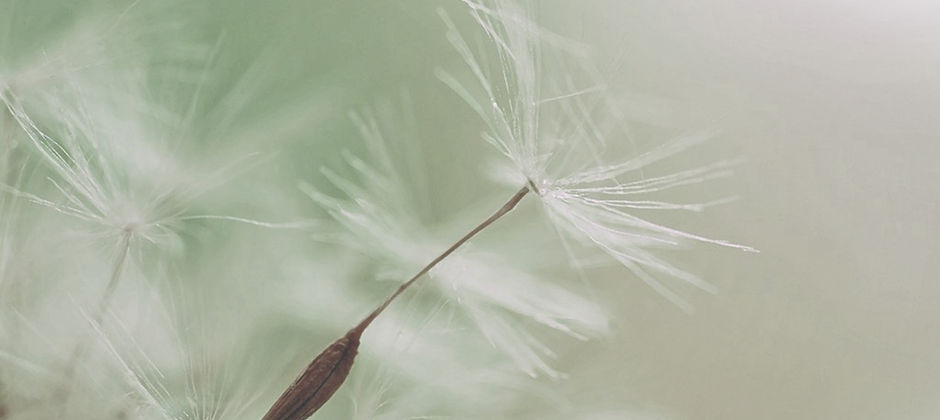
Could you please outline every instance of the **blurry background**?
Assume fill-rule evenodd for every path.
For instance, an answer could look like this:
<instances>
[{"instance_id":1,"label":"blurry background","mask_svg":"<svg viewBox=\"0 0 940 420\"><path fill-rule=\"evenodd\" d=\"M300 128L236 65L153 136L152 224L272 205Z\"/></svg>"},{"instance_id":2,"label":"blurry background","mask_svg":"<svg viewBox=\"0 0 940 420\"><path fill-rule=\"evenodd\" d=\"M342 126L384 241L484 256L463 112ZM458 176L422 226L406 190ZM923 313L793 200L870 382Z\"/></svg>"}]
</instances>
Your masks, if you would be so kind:
<instances>
[{"instance_id":1,"label":"blurry background","mask_svg":"<svg viewBox=\"0 0 940 420\"><path fill-rule=\"evenodd\" d=\"M778 2L715 0L683 2L600 0L538 1L537 20L553 31L590 45L601 74L633 119L677 131L718 130L717 139L670 162L678 168L695 167L726 158L747 158L734 177L702 186L705 197L740 196L739 200L693 216L664 214L656 221L706 235L760 248L760 255L702 246L670 255L671 261L719 286L719 294L687 293L698 311L687 315L620 268L595 270L592 284L614 318L611 338L585 342L559 339L557 368L570 378L553 384L581 406L630 408L656 419L928 419L940 416L940 305L940 262L940 140L940 7L929 1L903 1L886 4L841 0ZM314 205L295 189L297 179L321 182L320 166L341 166L340 150L363 147L347 113L409 91L424 160L418 169L427 180L423 220L445 223L470 210L483 215L506 193L478 175L495 153L478 137L482 126L456 95L434 77L433 69L464 66L447 41L437 9L444 8L467 34L477 30L458 1L215 1L200 15L194 29L210 37L224 32L216 67L236 80L249 73L252 100L242 115L268 115L258 130L240 134L267 159L242 171L234 187L217 191L215 212L273 220L308 218ZM214 278L240 301L254 302L289 279L307 276L317 282L291 307L311 320L330 318L328 331L295 320L291 330L265 332L273 339L263 354L295 360L281 373L281 383L310 359L297 349L317 351L386 294L388 283L360 293L362 300L339 306L323 289L340 278L363 276L369 268L341 265L342 258L309 262L308 240L295 234L236 226L223 230L199 225L184 261L207 282ZM519 414L539 408L538 399L519 403ZM309 329L310 337L295 337L297 329ZM651 146L669 138L640 139ZM265 399L278 393L272 384Z\"/></svg>"},{"instance_id":2,"label":"blurry background","mask_svg":"<svg viewBox=\"0 0 940 420\"><path fill-rule=\"evenodd\" d=\"M606 73L620 87L667 98L670 109L679 111L677 123L716 127L722 131L720 146L728 154L745 156L749 161L730 182L742 200L710 211L700 229L758 247L762 254L700 253L685 259L687 267L720 285L718 297L697 299L698 313L688 317L669 309L629 282L618 289L621 334L605 355L638 400L660 402L689 419L836 419L924 419L938 417L940 318L940 262L940 170L935 160L940 154L940 71L940 6L927 0L884 3L841 1L791 2L706 1L686 3L642 1L598 2L565 8L586 41L596 45Z\"/></svg>"}]
</instances>

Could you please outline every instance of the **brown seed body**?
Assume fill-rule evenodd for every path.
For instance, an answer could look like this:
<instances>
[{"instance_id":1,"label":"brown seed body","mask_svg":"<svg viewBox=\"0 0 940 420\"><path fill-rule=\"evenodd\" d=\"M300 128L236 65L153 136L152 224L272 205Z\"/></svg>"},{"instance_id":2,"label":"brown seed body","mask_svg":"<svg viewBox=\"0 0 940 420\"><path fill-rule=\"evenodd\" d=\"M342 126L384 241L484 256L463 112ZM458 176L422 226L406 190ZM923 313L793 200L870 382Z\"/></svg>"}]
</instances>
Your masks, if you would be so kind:
<instances>
[{"instance_id":1,"label":"brown seed body","mask_svg":"<svg viewBox=\"0 0 940 420\"><path fill-rule=\"evenodd\" d=\"M307 368L279 398L268 411L262 420L305 420L326 403L343 383L348 375L353 364L360 343L361 329L355 328L329 346L309 364Z\"/></svg>"}]
</instances>

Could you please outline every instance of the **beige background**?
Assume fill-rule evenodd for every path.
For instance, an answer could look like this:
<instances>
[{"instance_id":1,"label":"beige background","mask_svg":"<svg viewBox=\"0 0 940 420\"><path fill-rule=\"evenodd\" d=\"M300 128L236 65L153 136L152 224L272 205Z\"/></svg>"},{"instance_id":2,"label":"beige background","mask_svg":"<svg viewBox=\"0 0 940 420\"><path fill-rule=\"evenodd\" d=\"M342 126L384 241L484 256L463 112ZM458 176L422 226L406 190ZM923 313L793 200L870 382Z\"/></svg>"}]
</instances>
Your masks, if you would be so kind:
<instances>
[{"instance_id":1,"label":"beige background","mask_svg":"<svg viewBox=\"0 0 940 420\"><path fill-rule=\"evenodd\" d=\"M671 98L687 120L721 128L723 146L750 159L733 181L743 200L713 211L706 229L760 248L760 256L724 252L697 255L693 266L721 287L720 296L697 299L698 313L689 317L649 300L649 294L640 290L622 291L620 335L602 355L615 368L634 399L670 406L679 419L927 419L940 417L940 356L936 350L940 340L940 262L940 168L940 119L940 5L926 1L888 3L849 1L762 2L709 0L700 2L614 1L569 6L569 13L605 23L583 26L584 37L617 54L601 58L608 73L625 86ZM598 376L609 375L608 367L595 369Z\"/></svg>"}]
</instances>

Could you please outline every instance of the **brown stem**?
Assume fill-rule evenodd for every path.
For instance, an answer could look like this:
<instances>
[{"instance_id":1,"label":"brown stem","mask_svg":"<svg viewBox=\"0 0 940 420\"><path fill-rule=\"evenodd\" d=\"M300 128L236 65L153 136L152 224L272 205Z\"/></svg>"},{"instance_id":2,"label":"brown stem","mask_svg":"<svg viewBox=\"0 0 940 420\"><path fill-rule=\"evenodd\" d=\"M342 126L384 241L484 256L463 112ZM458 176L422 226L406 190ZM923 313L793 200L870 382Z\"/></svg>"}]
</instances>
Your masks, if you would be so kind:
<instances>
[{"instance_id":1,"label":"brown stem","mask_svg":"<svg viewBox=\"0 0 940 420\"><path fill-rule=\"evenodd\" d=\"M489 217L461 238L445 251L430 262L409 280L403 284L378 307L355 328L363 332L367 326L395 299L421 277L470 239L481 231L512 210L531 189L528 185L523 187L507 202L502 207Z\"/></svg>"},{"instance_id":2,"label":"brown stem","mask_svg":"<svg viewBox=\"0 0 940 420\"><path fill-rule=\"evenodd\" d=\"M377 316L383 312L395 299L420 278L467 241L513 209L530 190L530 186L524 186L513 196L502 207L429 263L410 279L404 283L368 316L320 353L282 394L261 420L305 420L325 404L344 382L350 371L357 353L361 335Z\"/></svg>"}]
</instances>

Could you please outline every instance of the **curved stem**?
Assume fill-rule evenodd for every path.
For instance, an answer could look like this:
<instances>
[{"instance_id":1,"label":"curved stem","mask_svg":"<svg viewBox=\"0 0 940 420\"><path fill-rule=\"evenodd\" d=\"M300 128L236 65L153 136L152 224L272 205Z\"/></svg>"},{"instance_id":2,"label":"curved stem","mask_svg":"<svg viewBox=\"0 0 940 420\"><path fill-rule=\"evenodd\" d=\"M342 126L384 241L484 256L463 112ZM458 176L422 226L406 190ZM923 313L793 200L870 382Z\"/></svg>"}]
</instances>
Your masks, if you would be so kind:
<instances>
[{"instance_id":1,"label":"curved stem","mask_svg":"<svg viewBox=\"0 0 940 420\"><path fill-rule=\"evenodd\" d=\"M526 185L516 193L497 211L461 238L445 251L435 258L410 279L402 285L368 316L355 327L360 333L365 330L377 316L383 312L387 306L422 276L427 273L434 267L470 239L481 231L512 210L530 190L530 186Z\"/></svg>"},{"instance_id":2,"label":"curved stem","mask_svg":"<svg viewBox=\"0 0 940 420\"><path fill-rule=\"evenodd\" d=\"M274 403L265 416L263 420L306 420L330 399L346 379L354 362L362 333L372 322L380 314L400 295L420 278L457 249L478 233L512 210L530 190L530 185L523 187L492 215L470 231L429 263L410 279L404 283L370 314L358 324L320 353Z\"/></svg>"}]
</instances>

